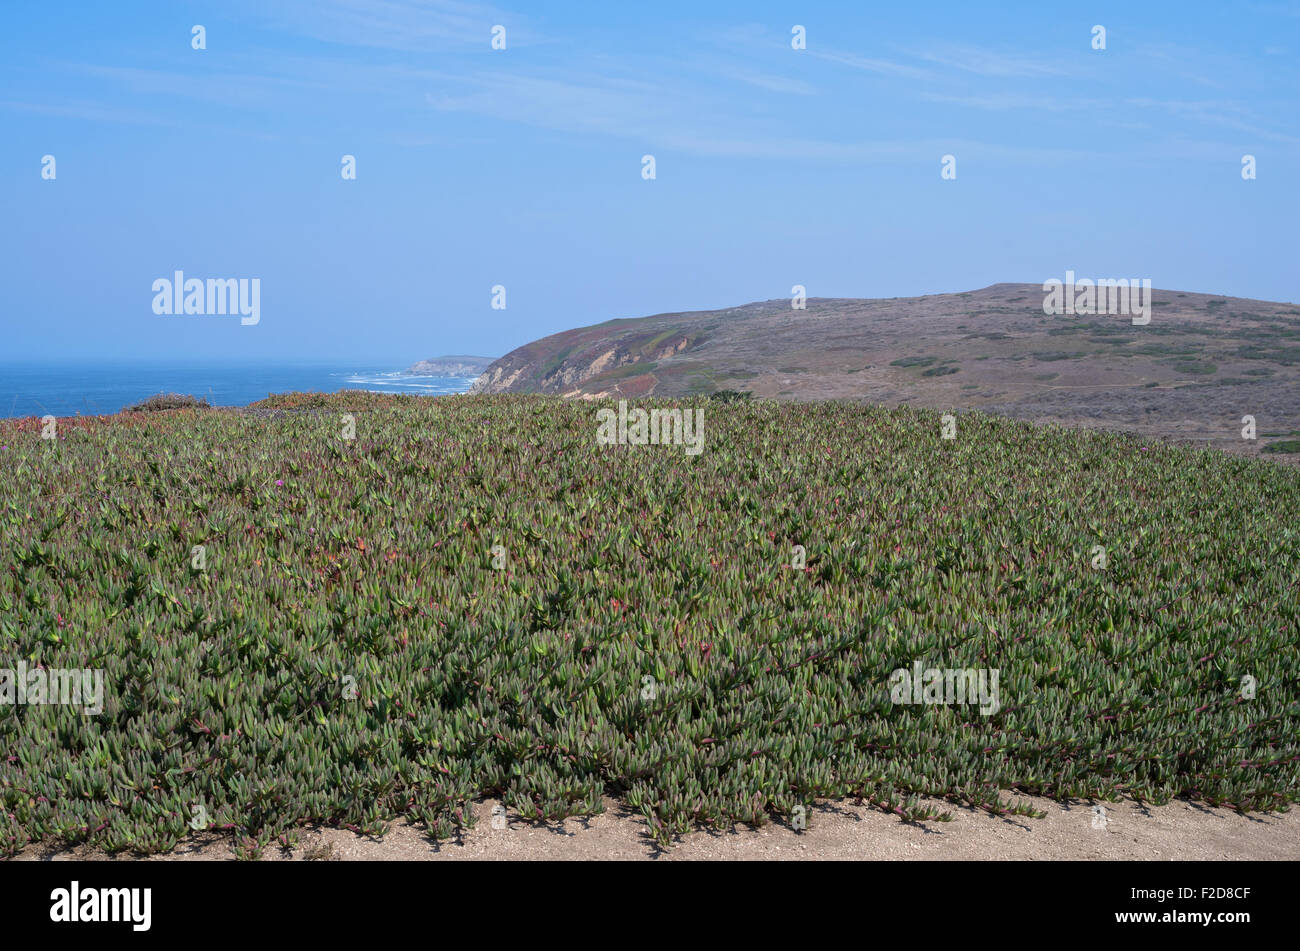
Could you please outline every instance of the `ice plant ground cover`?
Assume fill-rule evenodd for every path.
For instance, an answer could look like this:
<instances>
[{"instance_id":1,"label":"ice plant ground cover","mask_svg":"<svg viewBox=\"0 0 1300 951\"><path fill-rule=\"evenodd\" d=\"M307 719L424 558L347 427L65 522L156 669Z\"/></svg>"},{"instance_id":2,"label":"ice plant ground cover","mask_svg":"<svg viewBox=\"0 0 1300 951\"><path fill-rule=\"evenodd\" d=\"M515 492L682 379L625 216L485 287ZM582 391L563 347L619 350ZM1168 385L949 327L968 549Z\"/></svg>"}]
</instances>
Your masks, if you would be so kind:
<instances>
[{"instance_id":1,"label":"ice plant ground cover","mask_svg":"<svg viewBox=\"0 0 1300 951\"><path fill-rule=\"evenodd\" d=\"M972 413L958 416L956 439L942 440L939 413L832 403L783 404L692 400L671 405L708 407L704 450L598 444L596 410L611 404L521 396L414 398L348 394L277 397L250 412L189 410L59 422L57 439L43 439L40 419L2 423L0 431L0 666L103 670L103 713L57 704L0 704L0 854L40 840L146 852L170 849L195 828L227 830L250 856L314 821L374 832L403 815L448 838L472 818L465 801L498 794L520 815L543 820L596 811L610 794L642 813L661 842L697 827L788 820L822 797L859 796L906 819L940 819L917 802L922 793L998 811L1015 809L1015 791L1096 801L1125 797L1159 803L1177 795L1247 811L1284 809L1300 795L1300 477L1293 468L1111 434L1048 428ZM963 704L890 702L891 671L922 667L999 671L997 712Z\"/></svg>"}]
</instances>

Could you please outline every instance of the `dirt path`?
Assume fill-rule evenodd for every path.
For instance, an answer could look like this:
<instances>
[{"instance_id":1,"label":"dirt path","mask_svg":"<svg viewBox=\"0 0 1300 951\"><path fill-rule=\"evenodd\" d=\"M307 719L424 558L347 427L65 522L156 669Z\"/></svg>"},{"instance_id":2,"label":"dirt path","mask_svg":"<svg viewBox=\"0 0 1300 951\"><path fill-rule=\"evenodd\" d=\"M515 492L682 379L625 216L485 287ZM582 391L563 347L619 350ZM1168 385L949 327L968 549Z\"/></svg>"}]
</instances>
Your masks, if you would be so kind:
<instances>
[{"instance_id":1,"label":"dirt path","mask_svg":"<svg viewBox=\"0 0 1300 951\"><path fill-rule=\"evenodd\" d=\"M381 840L333 829L303 830L298 847L288 855L278 849L267 850L265 859L368 860L648 860L867 860L1108 859L1131 860L1300 860L1300 808L1284 814L1240 816L1234 812L1176 801L1165 806L1144 808L1131 803L1106 804L1104 819L1087 803L1066 804L1020 796L1048 814L1044 819L1000 818L947 804L933 803L953 814L953 821L915 826L851 801L819 804L809 812L806 832L775 825L720 834L698 831L664 852L645 837L643 820L609 801L605 815L546 827L512 820L506 829L492 827L493 800L475 804L478 825L459 842L432 843L417 827L397 822ZM198 836L168 855L150 857L154 861L232 858L229 838ZM83 849L53 852L29 848L18 860L97 859L105 856Z\"/></svg>"}]
</instances>

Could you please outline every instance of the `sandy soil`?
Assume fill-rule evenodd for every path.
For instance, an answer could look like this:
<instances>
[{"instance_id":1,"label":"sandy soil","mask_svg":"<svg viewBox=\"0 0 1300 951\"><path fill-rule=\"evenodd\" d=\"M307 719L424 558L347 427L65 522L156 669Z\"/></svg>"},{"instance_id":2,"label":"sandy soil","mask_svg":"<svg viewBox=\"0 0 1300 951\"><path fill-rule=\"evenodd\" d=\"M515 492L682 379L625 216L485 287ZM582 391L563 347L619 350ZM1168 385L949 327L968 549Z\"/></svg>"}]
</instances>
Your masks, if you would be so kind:
<instances>
[{"instance_id":1,"label":"sandy soil","mask_svg":"<svg viewBox=\"0 0 1300 951\"><path fill-rule=\"evenodd\" d=\"M645 836L643 821L609 800L604 815L545 827L512 819L493 828L493 799L474 804L479 823L459 841L436 844L410 823L395 823L381 840L335 829L303 829L298 846L288 853L275 847L264 854L266 860L804 860L1059 860L1063 859L1166 860L1300 860L1300 812L1242 817L1233 812L1180 801L1159 807L1142 807L1130 802L1105 804L1103 818L1087 803L1064 803L1017 796L1047 813L1046 818L996 817L944 803L932 803L952 814L952 821L912 825L852 801L819 804L808 812L808 828L800 833L778 824L726 833L696 832L663 851ZM229 837L196 836L173 852L148 861L232 859ZM17 860L102 859L106 856L84 849L52 851L30 847Z\"/></svg>"}]
</instances>

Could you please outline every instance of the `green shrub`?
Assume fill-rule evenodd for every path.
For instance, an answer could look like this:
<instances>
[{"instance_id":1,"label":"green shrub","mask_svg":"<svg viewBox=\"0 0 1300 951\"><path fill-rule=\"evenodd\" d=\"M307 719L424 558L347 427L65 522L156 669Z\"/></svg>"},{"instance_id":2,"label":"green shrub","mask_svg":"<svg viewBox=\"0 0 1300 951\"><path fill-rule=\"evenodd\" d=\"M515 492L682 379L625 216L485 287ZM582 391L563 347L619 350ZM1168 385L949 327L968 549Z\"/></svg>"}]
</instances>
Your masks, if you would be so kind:
<instances>
[{"instance_id":1,"label":"green shrub","mask_svg":"<svg viewBox=\"0 0 1300 951\"><path fill-rule=\"evenodd\" d=\"M194 396L174 393L161 393L128 407L123 412L155 412L168 410L192 408L208 409L210 405L205 398L195 398Z\"/></svg>"},{"instance_id":2,"label":"green shrub","mask_svg":"<svg viewBox=\"0 0 1300 951\"><path fill-rule=\"evenodd\" d=\"M598 445L596 412L618 402L511 396L391 397L355 414L355 439L342 437L338 412L356 411L355 393L311 399L320 412L147 414L72 425L58 442L41 439L39 421L0 421L0 666L103 670L104 712L93 716L71 706L0 704L0 854L34 840L149 853L175 847L199 812L251 855L311 822L377 832L396 816L415 819L440 838L468 825L467 801L494 795L527 820L593 814L615 795L664 843L694 828L766 823L825 797L857 796L906 820L935 818L916 797L935 796L999 813L1014 811L1001 790L1071 799L1198 800L1245 810L1281 810L1300 792L1299 482L1289 466L963 412L956 440L942 440L940 412L846 404L645 400L644 407L705 407L703 453L672 446ZM1000 707L986 715L967 705L892 703L889 678L913 665L1000 671ZM1108 553L1108 568L1092 568L1096 545ZM1243 676L1259 686L1243 700Z\"/></svg>"}]
</instances>

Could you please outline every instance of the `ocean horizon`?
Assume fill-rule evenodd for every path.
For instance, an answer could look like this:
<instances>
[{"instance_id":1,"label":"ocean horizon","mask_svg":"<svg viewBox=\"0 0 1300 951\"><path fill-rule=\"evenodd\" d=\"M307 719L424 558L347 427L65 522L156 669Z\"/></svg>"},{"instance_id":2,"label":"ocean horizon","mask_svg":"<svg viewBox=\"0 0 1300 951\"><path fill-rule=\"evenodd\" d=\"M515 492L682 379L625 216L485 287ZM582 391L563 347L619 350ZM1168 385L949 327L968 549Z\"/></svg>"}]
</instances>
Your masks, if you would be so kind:
<instances>
[{"instance_id":1,"label":"ocean horizon","mask_svg":"<svg viewBox=\"0 0 1300 951\"><path fill-rule=\"evenodd\" d=\"M113 414L159 393L180 393L206 399L214 406L243 406L278 392L334 392L347 389L420 395L442 395L463 393L469 390L474 378L407 375L390 364L331 362L271 362L172 361L161 360L113 363L69 362L0 362L0 418L52 415L61 417Z\"/></svg>"}]
</instances>

